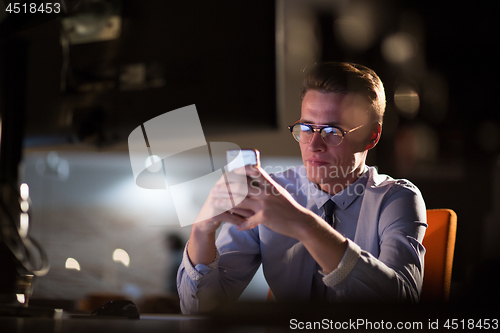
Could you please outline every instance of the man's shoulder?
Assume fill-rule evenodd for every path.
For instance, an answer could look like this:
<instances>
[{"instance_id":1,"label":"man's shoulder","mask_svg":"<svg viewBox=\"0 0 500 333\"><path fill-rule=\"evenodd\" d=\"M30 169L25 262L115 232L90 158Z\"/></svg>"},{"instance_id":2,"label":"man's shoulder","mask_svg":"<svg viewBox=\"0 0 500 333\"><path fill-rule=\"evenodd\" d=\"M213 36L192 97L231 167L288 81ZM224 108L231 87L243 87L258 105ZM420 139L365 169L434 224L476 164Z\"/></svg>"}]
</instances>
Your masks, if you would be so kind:
<instances>
[{"instance_id":1,"label":"man's shoulder","mask_svg":"<svg viewBox=\"0 0 500 333\"><path fill-rule=\"evenodd\" d=\"M375 191L393 192L402 191L408 191L420 195L420 191L417 186L407 179L402 179L394 178L386 174L379 174L376 167L369 167L368 171L369 173L369 178L367 184L367 189L371 189Z\"/></svg>"}]
</instances>

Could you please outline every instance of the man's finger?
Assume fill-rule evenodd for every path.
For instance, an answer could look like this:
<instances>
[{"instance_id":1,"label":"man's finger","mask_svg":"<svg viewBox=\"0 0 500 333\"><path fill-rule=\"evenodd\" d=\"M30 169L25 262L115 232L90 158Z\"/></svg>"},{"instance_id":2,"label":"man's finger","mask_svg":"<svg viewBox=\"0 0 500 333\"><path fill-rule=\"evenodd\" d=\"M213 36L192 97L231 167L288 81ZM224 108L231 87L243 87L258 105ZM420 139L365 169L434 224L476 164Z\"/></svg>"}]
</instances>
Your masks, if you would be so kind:
<instances>
[{"instance_id":1,"label":"man's finger","mask_svg":"<svg viewBox=\"0 0 500 333\"><path fill-rule=\"evenodd\" d=\"M220 210L228 211L233 208L233 204L232 200L228 199L216 199L214 202L215 207Z\"/></svg>"},{"instance_id":2,"label":"man's finger","mask_svg":"<svg viewBox=\"0 0 500 333\"><path fill-rule=\"evenodd\" d=\"M232 214L228 211L225 212L220 214L218 217L222 220L229 223L236 224L238 225L239 224L243 223L248 219L238 214Z\"/></svg>"},{"instance_id":3,"label":"man's finger","mask_svg":"<svg viewBox=\"0 0 500 333\"><path fill-rule=\"evenodd\" d=\"M242 176L246 176L255 177L260 175L259 167L255 165L246 165L246 166L235 169L233 172L238 175Z\"/></svg>"},{"instance_id":4,"label":"man's finger","mask_svg":"<svg viewBox=\"0 0 500 333\"><path fill-rule=\"evenodd\" d=\"M244 218L248 218L254 215L254 213L252 210L239 208L234 208L230 210L230 213L232 213L240 216Z\"/></svg>"},{"instance_id":5,"label":"man's finger","mask_svg":"<svg viewBox=\"0 0 500 333\"><path fill-rule=\"evenodd\" d=\"M243 222L238 224L236 227L239 231L249 230L255 228L256 226L260 224L257 218L250 218L248 219L247 219Z\"/></svg>"},{"instance_id":6,"label":"man's finger","mask_svg":"<svg viewBox=\"0 0 500 333\"><path fill-rule=\"evenodd\" d=\"M245 175L237 174L233 172L227 172L223 174L223 175L216 183L216 185L222 185L232 183L241 183L246 181L246 177Z\"/></svg>"},{"instance_id":7,"label":"man's finger","mask_svg":"<svg viewBox=\"0 0 500 333\"><path fill-rule=\"evenodd\" d=\"M234 196L238 195L242 196L246 196L248 192L248 187L246 182L244 183L230 183L229 185L223 184L216 185L214 189L214 197L219 198L225 198L225 197L233 195Z\"/></svg>"},{"instance_id":8,"label":"man's finger","mask_svg":"<svg viewBox=\"0 0 500 333\"><path fill-rule=\"evenodd\" d=\"M235 208L243 209L255 212L259 210L259 204L256 200L249 197L240 198L242 197L238 198L234 198Z\"/></svg>"}]
</instances>

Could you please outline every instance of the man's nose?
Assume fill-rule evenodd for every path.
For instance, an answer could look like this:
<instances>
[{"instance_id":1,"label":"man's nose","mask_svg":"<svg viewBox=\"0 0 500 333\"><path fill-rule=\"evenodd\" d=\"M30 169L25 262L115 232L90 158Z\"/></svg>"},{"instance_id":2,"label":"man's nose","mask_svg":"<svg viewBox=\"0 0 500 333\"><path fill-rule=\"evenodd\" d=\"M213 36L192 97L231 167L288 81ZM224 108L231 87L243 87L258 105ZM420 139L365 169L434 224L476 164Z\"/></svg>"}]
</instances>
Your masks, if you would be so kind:
<instances>
[{"instance_id":1,"label":"man's nose","mask_svg":"<svg viewBox=\"0 0 500 333\"><path fill-rule=\"evenodd\" d=\"M326 144L321 136L320 132L316 131L315 131L309 144L309 150L312 151L324 151L327 149L327 145Z\"/></svg>"}]
</instances>

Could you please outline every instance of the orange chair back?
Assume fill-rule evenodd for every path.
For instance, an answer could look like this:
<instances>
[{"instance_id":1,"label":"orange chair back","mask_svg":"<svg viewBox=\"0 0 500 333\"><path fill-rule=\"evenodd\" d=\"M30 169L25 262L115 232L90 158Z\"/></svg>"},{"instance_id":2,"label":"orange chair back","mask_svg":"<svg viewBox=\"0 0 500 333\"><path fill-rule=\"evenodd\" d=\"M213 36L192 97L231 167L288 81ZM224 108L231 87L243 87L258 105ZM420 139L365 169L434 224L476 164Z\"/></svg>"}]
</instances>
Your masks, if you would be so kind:
<instances>
[{"instance_id":1,"label":"orange chair back","mask_svg":"<svg viewBox=\"0 0 500 333\"><path fill-rule=\"evenodd\" d=\"M427 220L428 226L423 240L423 244L426 249L423 284L421 297L421 301L447 301L449 297L453 262L456 235L457 221L457 215L452 209L429 209L427 212Z\"/></svg>"}]
</instances>

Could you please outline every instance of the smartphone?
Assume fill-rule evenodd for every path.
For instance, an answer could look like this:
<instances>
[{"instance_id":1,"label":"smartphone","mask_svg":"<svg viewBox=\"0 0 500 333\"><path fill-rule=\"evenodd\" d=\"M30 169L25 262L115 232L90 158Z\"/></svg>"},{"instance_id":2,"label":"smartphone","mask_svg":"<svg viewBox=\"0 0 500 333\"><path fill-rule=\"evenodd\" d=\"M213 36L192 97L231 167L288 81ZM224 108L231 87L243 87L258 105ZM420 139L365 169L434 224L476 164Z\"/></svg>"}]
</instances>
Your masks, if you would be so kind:
<instances>
[{"instance_id":1,"label":"smartphone","mask_svg":"<svg viewBox=\"0 0 500 333\"><path fill-rule=\"evenodd\" d=\"M260 152L255 149L243 149L239 150L238 149L234 150L230 150L226 151L227 167L227 171L232 171L238 168L248 165L253 165L260 166Z\"/></svg>"}]
</instances>

